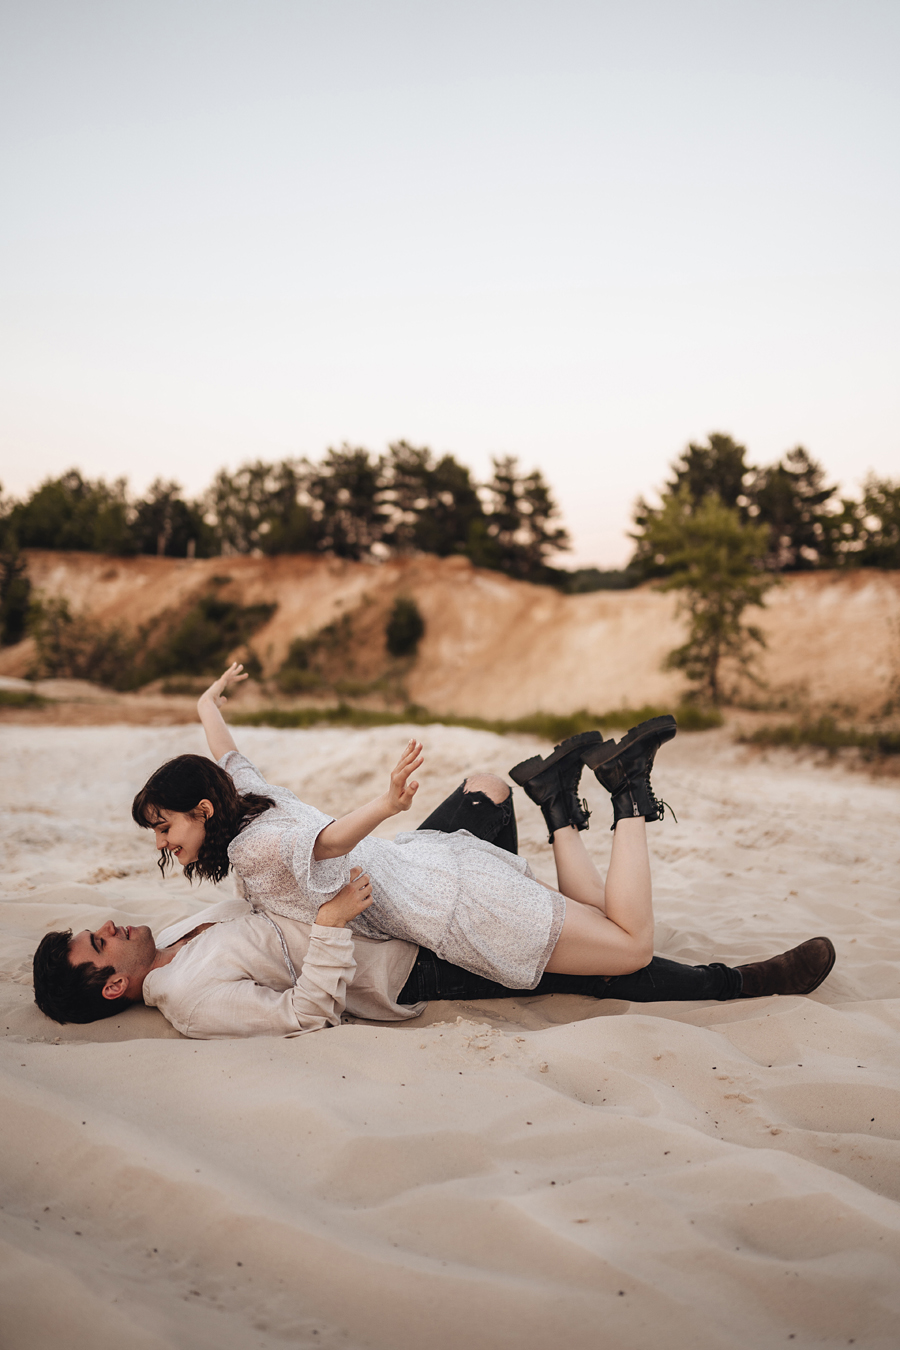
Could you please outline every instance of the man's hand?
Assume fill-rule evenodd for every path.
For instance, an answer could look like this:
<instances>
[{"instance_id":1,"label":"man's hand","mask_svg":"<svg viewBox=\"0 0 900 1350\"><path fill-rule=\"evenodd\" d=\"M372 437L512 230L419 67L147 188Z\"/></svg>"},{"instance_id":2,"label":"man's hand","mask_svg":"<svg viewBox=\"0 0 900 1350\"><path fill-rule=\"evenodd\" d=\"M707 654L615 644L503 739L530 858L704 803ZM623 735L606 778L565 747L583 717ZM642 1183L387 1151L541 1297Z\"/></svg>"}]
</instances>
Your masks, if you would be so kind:
<instances>
[{"instance_id":1,"label":"man's hand","mask_svg":"<svg viewBox=\"0 0 900 1350\"><path fill-rule=\"evenodd\" d=\"M386 797L392 815L409 809L419 785L417 781L409 781L409 776L423 763L422 743L413 740L409 741L408 746L390 776L390 785Z\"/></svg>"},{"instance_id":2,"label":"man's hand","mask_svg":"<svg viewBox=\"0 0 900 1350\"><path fill-rule=\"evenodd\" d=\"M232 685L248 679L248 672L244 671L241 663L233 663L219 679L214 682L201 696L201 701L211 702L218 708L228 701L224 692Z\"/></svg>"},{"instance_id":3,"label":"man's hand","mask_svg":"<svg viewBox=\"0 0 900 1350\"><path fill-rule=\"evenodd\" d=\"M336 927L341 928L372 904L372 892L370 878L358 867L352 867L351 872L351 881L341 889L333 899L325 903L319 908L315 923L321 926Z\"/></svg>"}]
</instances>

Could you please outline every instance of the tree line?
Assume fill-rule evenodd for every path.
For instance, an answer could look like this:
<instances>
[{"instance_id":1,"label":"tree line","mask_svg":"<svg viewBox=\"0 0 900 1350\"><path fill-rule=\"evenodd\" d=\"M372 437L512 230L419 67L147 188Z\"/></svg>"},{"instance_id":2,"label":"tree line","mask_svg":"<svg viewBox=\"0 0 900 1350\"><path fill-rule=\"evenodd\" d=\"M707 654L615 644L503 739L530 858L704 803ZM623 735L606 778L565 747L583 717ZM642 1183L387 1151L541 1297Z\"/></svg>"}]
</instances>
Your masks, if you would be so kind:
<instances>
[{"instance_id":1,"label":"tree line","mask_svg":"<svg viewBox=\"0 0 900 1350\"><path fill-rule=\"evenodd\" d=\"M0 503L0 529L17 547L88 550L124 556L143 554L178 557L258 552L264 554L327 552L353 560L417 551L444 556L463 554L476 563L525 580L542 581L549 556L570 546L568 534L558 522L559 510L540 471L524 472L514 456L495 458L490 481L477 483L467 467L448 454L438 458L429 449L399 441L378 457L363 448L330 449L320 463L295 458L269 463L260 460L217 473L208 488L194 500L187 500L178 482L156 479L143 498L131 498L125 478L110 483L87 479L76 469L44 482L27 499Z\"/></svg>"},{"instance_id":2,"label":"tree line","mask_svg":"<svg viewBox=\"0 0 900 1350\"><path fill-rule=\"evenodd\" d=\"M852 566L900 568L900 483L868 474L858 498L840 497L836 484L828 483L825 469L801 446L796 447L770 466L760 467L747 464L747 449L728 435L713 432L706 444L690 443L671 466L672 474L660 493L661 505L655 508L639 498L633 515L636 550L629 566L642 580L668 574L672 565L659 535L659 522L672 513L674 503L679 500L690 514L712 497L743 526L756 526L760 566L769 573L786 573L821 568Z\"/></svg>"},{"instance_id":3,"label":"tree line","mask_svg":"<svg viewBox=\"0 0 900 1350\"><path fill-rule=\"evenodd\" d=\"M571 546L556 503L540 470L524 471L515 456L495 457L491 479L481 484L450 453L437 458L429 449L398 441L379 457L360 447L331 448L318 464L303 458L248 462L233 472L223 468L199 497L188 500L177 482L157 479L142 498L130 495L125 477L109 482L85 478L77 468L46 480L22 501L0 496L0 644L19 642L27 628L30 589L21 550L27 548L86 550L120 556L205 557L246 553L276 554L318 552L354 560L376 560L412 551L468 557L474 564L534 583L549 583L575 575L552 568L547 559Z\"/></svg>"}]
</instances>

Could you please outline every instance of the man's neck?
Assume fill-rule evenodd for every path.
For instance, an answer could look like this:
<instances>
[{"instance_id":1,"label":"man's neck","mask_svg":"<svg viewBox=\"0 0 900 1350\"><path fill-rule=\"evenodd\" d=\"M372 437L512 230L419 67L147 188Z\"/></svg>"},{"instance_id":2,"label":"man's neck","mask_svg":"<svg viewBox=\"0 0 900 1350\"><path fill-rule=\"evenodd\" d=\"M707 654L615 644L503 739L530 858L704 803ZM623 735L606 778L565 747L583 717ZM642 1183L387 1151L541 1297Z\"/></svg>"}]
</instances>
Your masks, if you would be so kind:
<instances>
[{"instance_id":1,"label":"man's neck","mask_svg":"<svg viewBox=\"0 0 900 1350\"><path fill-rule=\"evenodd\" d=\"M186 944L201 933L214 925L209 922L198 924L195 928L170 945L161 949L157 948L156 955L151 965L150 970L158 969L168 965Z\"/></svg>"}]
</instances>

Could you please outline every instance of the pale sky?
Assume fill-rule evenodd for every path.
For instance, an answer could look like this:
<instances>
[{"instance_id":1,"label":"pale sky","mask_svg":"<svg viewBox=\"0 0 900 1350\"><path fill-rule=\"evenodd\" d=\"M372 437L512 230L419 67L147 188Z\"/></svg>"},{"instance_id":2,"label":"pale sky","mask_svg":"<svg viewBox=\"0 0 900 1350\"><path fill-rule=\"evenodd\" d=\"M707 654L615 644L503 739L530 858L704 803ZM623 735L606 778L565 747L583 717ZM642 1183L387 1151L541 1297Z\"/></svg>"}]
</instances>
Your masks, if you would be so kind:
<instances>
[{"instance_id":1,"label":"pale sky","mask_svg":"<svg viewBox=\"0 0 900 1350\"><path fill-rule=\"evenodd\" d=\"M485 477L492 454L512 453L547 474L577 546L565 564L623 564L633 498L658 486L684 443L720 429L746 443L752 463L768 462L800 442L851 492L868 469L900 477L900 4L895 0L551 0L545 3L433 0L2 0L0 7L0 344L0 482L15 495L74 464L91 476L127 475L137 490L160 474L198 492L221 465L304 453L316 459L343 440L378 451L399 437L451 453Z\"/></svg>"}]
</instances>

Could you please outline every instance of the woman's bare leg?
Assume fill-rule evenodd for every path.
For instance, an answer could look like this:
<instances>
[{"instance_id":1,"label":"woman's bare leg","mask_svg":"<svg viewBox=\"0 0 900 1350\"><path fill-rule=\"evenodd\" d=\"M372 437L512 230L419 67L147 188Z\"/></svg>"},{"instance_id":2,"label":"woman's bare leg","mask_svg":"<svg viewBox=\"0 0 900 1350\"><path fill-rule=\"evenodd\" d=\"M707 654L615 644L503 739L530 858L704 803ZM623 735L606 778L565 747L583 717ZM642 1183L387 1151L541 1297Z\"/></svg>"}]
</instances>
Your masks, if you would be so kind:
<instances>
[{"instance_id":1,"label":"woman's bare leg","mask_svg":"<svg viewBox=\"0 0 900 1350\"><path fill-rule=\"evenodd\" d=\"M605 913L595 904L568 895L563 929L546 968L547 972L607 976L625 974L643 968L652 959L654 929L651 880L644 819L640 817L621 819L616 826L605 890ZM576 875L580 868L567 857L566 863ZM561 849L570 849L573 861L576 855L570 844L564 842Z\"/></svg>"},{"instance_id":2,"label":"woman's bare leg","mask_svg":"<svg viewBox=\"0 0 900 1350\"><path fill-rule=\"evenodd\" d=\"M605 912L605 889L603 880L587 850L582 837L582 833L572 826L554 830L552 843L559 890L566 897L595 907Z\"/></svg>"}]
</instances>

